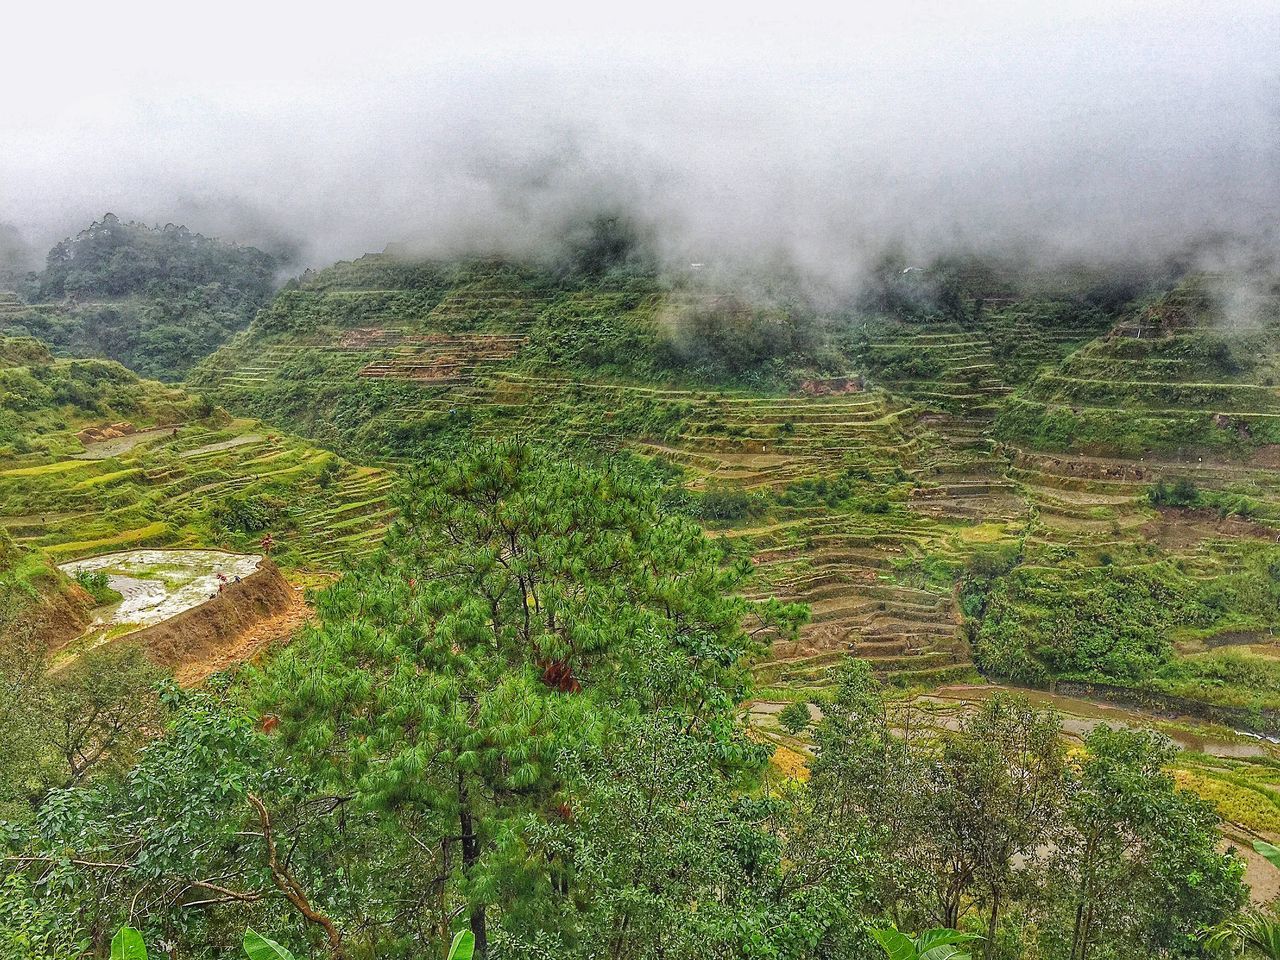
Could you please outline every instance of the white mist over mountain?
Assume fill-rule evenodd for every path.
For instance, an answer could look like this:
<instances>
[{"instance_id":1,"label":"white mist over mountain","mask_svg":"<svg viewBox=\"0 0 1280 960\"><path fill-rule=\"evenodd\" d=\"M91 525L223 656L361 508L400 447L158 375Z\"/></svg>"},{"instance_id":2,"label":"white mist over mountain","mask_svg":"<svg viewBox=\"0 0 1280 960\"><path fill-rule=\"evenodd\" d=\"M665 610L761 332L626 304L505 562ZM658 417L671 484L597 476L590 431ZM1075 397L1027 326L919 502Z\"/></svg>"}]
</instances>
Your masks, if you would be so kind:
<instances>
[{"instance_id":1,"label":"white mist over mountain","mask_svg":"<svg viewBox=\"0 0 1280 960\"><path fill-rule=\"evenodd\" d=\"M461 12L373 3L339 10L239 3L198 10L148 3L128 9L23 8L11 22L0 77L7 94L0 112L0 222L35 255L107 211L148 222L182 222L201 232L271 247L298 246L299 265L318 265L404 241L430 252L536 249L573 217L602 211L635 217L674 262L779 262L829 277L851 276L888 244L920 256L961 248L1091 260L1156 257L1218 232L1270 250L1280 213L1280 6L1273 2L981 3L847 4L838 9L798 4L645 5L612 11L582 4L489 5Z\"/></svg>"}]
</instances>

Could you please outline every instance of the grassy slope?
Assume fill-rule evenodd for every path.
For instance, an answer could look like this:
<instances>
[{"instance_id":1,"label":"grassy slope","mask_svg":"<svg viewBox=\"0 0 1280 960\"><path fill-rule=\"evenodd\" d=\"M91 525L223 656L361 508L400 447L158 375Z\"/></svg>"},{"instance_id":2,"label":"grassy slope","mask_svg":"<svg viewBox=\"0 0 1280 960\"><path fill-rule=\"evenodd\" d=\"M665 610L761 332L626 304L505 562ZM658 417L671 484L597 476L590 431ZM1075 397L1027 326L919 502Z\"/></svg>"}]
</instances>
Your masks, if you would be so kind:
<instances>
[{"instance_id":1,"label":"grassy slope","mask_svg":"<svg viewBox=\"0 0 1280 960\"><path fill-rule=\"evenodd\" d=\"M0 646L13 642L21 642L30 634L55 645L74 636L87 625L92 599L83 591L79 589L40 552L19 547L0 528Z\"/></svg>"},{"instance_id":2,"label":"grassy slope","mask_svg":"<svg viewBox=\"0 0 1280 960\"><path fill-rule=\"evenodd\" d=\"M1011 455L1011 476L1034 517L1020 566L997 587L980 628L979 657L990 668L1031 681L1053 676L1117 683L1249 710L1280 709L1280 672L1271 643L1280 615L1280 479L1272 465L1280 410L1272 383L1280 358L1280 312L1274 299L1258 299L1252 314L1232 326L1202 281L1191 281L1130 311L1120 323L1042 371L1004 403L994 428ZM1197 489L1185 505L1156 507L1149 498L1154 483L1183 478Z\"/></svg>"},{"instance_id":3,"label":"grassy slope","mask_svg":"<svg viewBox=\"0 0 1280 960\"><path fill-rule=\"evenodd\" d=\"M391 479L385 471L359 466L248 419L235 419L184 391L141 379L113 362L54 360L30 341L0 341L0 522L19 545L58 560L143 546L181 545L255 549L262 534L252 523L239 522L229 510L266 510L282 563L310 567L333 567L346 555L367 551L377 543L390 512L386 500ZM77 434L82 428L129 422L138 433L97 443L82 443Z\"/></svg>"}]
</instances>

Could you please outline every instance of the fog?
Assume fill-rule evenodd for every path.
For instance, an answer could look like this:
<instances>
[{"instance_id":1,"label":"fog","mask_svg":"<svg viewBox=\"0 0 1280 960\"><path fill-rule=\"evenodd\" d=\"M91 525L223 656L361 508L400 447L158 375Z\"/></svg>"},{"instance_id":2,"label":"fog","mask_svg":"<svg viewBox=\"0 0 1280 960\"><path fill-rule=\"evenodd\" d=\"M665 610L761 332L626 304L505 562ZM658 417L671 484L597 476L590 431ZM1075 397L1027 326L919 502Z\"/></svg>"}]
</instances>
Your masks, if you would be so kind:
<instances>
[{"instance_id":1,"label":"fog","mask_svg":"<svg viewBox=\"0 0 1280 960\"><path fill-rule=\"evenodd\" d=\"M887 247L921 259L961 250L1096 262L1160 258L1215 237L1212 258L1269 257L1280 218L1280 4L1269 2L963 2L846 4L836 9L800 4L648 5L611 12L600 5L494 5L451 12L374 3L333 9L233 3L183 13L171 5L20 10L9 17L7 53L0 60L0 257L35 264L51 244L107 212L151 223L180 222L204 233L291 253L297 270L405 242L431 255L473 251L537 252L579 217L604 212L635 220L668 262L734 266L778 265L849 285Z\"/></svg>"}]
</instances>

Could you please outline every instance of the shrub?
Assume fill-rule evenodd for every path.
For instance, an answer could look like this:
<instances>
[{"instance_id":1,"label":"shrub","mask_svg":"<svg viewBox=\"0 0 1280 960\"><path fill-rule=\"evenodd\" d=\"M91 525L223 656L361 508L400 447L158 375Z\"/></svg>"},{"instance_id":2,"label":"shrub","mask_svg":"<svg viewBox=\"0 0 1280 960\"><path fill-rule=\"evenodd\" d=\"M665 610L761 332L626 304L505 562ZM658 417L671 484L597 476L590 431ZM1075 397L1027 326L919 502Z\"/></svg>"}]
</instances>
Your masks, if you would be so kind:
<instances>
[{"instance_id":1,"label":"shrub","mask_svg":"<svg viewBox=\"0 0 1280 960\"><path fill-rule=\"evenodd\" d=\"M735 522L745 519L753 513L754 499L750 493L742 488L716 485L709 488L698 497L694 506L694 513L699 520L720 522Z\"/></svg>"},{"instance_id":2,"label":"shrub","mask_svg":"<svg viewBox=\"0 0 1280 960\"><path fill-rule=\"evenodd\" d=\"M75 575L76 582L100 604L110 603L121 599L120 594L110 588L108 575L102 571L79 570Z\"/></svg>"},{"instance_id":3,"label":"shrub","mask_svg":"<svg viewBox=\"0 0 1280 960\"><path fill-rule=\"evenodd\" d=\"M1154 506L1193 507L1199 504L1200 495L1197 486L1188 478L1178 478L1171 485L1162 479L1152 486L1148 493L1149 502Z\"/></svg>"},{"instance_id":4,"label":"shrub","mask_svg":"<svg viewBox=\"0 0 1280 960\"><path fill-rule=\"evenodd\" d=\"M287 504L281 498L263 495L250 495L246 496L232 496L216 504L210 513L216 522L230 532L252 533L261 532L279 524L287 512Z\"/></svg>"},{"instance_id":5,"label":"shrub","mask_svg":"<svg viewBox=\"0 0 1280 960\"><path fill-rule=\"evenodd\" d=\"M788 705L779 713L778 718L780 724L785 730L794 735L806 729L812 722L808 704L802 701L797 701Z\"/></svg>"}]
</instances>

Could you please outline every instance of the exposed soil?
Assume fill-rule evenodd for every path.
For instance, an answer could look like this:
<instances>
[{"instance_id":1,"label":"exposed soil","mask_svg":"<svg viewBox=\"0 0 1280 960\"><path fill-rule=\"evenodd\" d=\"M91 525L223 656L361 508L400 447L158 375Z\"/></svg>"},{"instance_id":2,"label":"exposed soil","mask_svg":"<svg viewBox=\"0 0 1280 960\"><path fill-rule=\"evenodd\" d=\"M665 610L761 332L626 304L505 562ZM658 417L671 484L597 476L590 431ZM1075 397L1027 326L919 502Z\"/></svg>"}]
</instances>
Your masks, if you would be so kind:
<instances>
[{"instance_id":1,"label":"exposed soil","mask_svg":"<svg viewBox=\"0 0 1280 960\"><path fill-rule=\"evenodd\" d=\"M1222 831L1224 838L1219 845L1219 849L1224 851L1230 847L1234 847L1236 855L1245 862L1244 881L1249 890L1251 903L1262 905L1269 903L1280 895L1280 870L1251 848L1253 839L1250 831L1245 831L1235 825L1224 825ZM1276 842L1276 837L1265 837L1270 842Z\"/></svg>"},{"instance_id":2,"label":"exposed soil","mask_svg":"<svg viewBox=\"0 0 1280 960\"><path fill-rule=\"evenodd\" d=\"M1138 532L1148 540L1158 542L1161 546L1172 549L1190 549L1207 539L1229 538L1234 539L1256 539L1273 542L1280 538L1277 531L1261 524L1237 517L1222 518L1214 511L1206 509L1158 508L1159 516L1141 527Z\"/></svg>"},{"instance_id":3,"label":"exposed soil","mask_svg":"<svg viewBox=\"0 0 1280 960\"><path fill-rule=\"evenodd\" d=\"M279 612L258 621L226 645L212 645L209 657L201 659L185 659L175 670L175 677L182 686L194 686L216 673L240 663L255 662L273 645L287 641L304 625L315 618L315 612L303 602L300 591L294 589L290 604Z\"/></svg>"},{"instance_id":4,"label":"exposed soil","mask_svg":"<svg viewBox=\"0 0 1280 960\"><path fill-rule=\"evenodd\" d=\"M298 592L285 579L272 561L263 558L254 572L203 602L162 622L127 635L129 642L140 643L157 662L174 670L180 681L195 682L239 659L236 653L252 656L305 620L305 607Z\"/></svg>"},{"instance_id":5,"label":"exposed soil","mask_svg":"<svg viewBox=\"0 0 1280 960\"><path fill-rule=\"evenodd\" d=\"M101 460L125 454L140 444L148 440L172 434L178 428L171 426L165 426L146 430L121 434L117 431L112 431L118 435L79 436L85 446L84 452L72 455L72 459Z\"/></svg>"},{"instance_id":6,"label":"exposed soil","mask_svg":"<svg viewBox=\"0 0 1280 960\"><path fill-rule=\"evenodd\" d=\"M846 376L823 379L812 379L803 381L800 386L800 390L807 395L820 396L861 392L864 388L862 377Z\"/></svg>"},{"instance_id":7,"label":"exposed soil","mask_svg":"<svg viewBox=\"0 0 1280 960\"><path fill-rule=\"evenodd\" d=\"M94 605L93 598L75 582L54 584L51 590L42 591L41 599L29 616L32 635L43 640L49 650L54 650L83 633L90 623L90 612Z\"/></svg>"},{"instance_id":8,"label":"exposed soil","mask_svg":"<svg viewBox=\"0 0 1280 960\"><path fill-rule=\"evenodd\" d=\"M1250 457L1248 463L1252 466L1264 467L1270 469L1280 469L1280 445L1274 444L1260 446Z\"/></svg>"}]
</instances>

